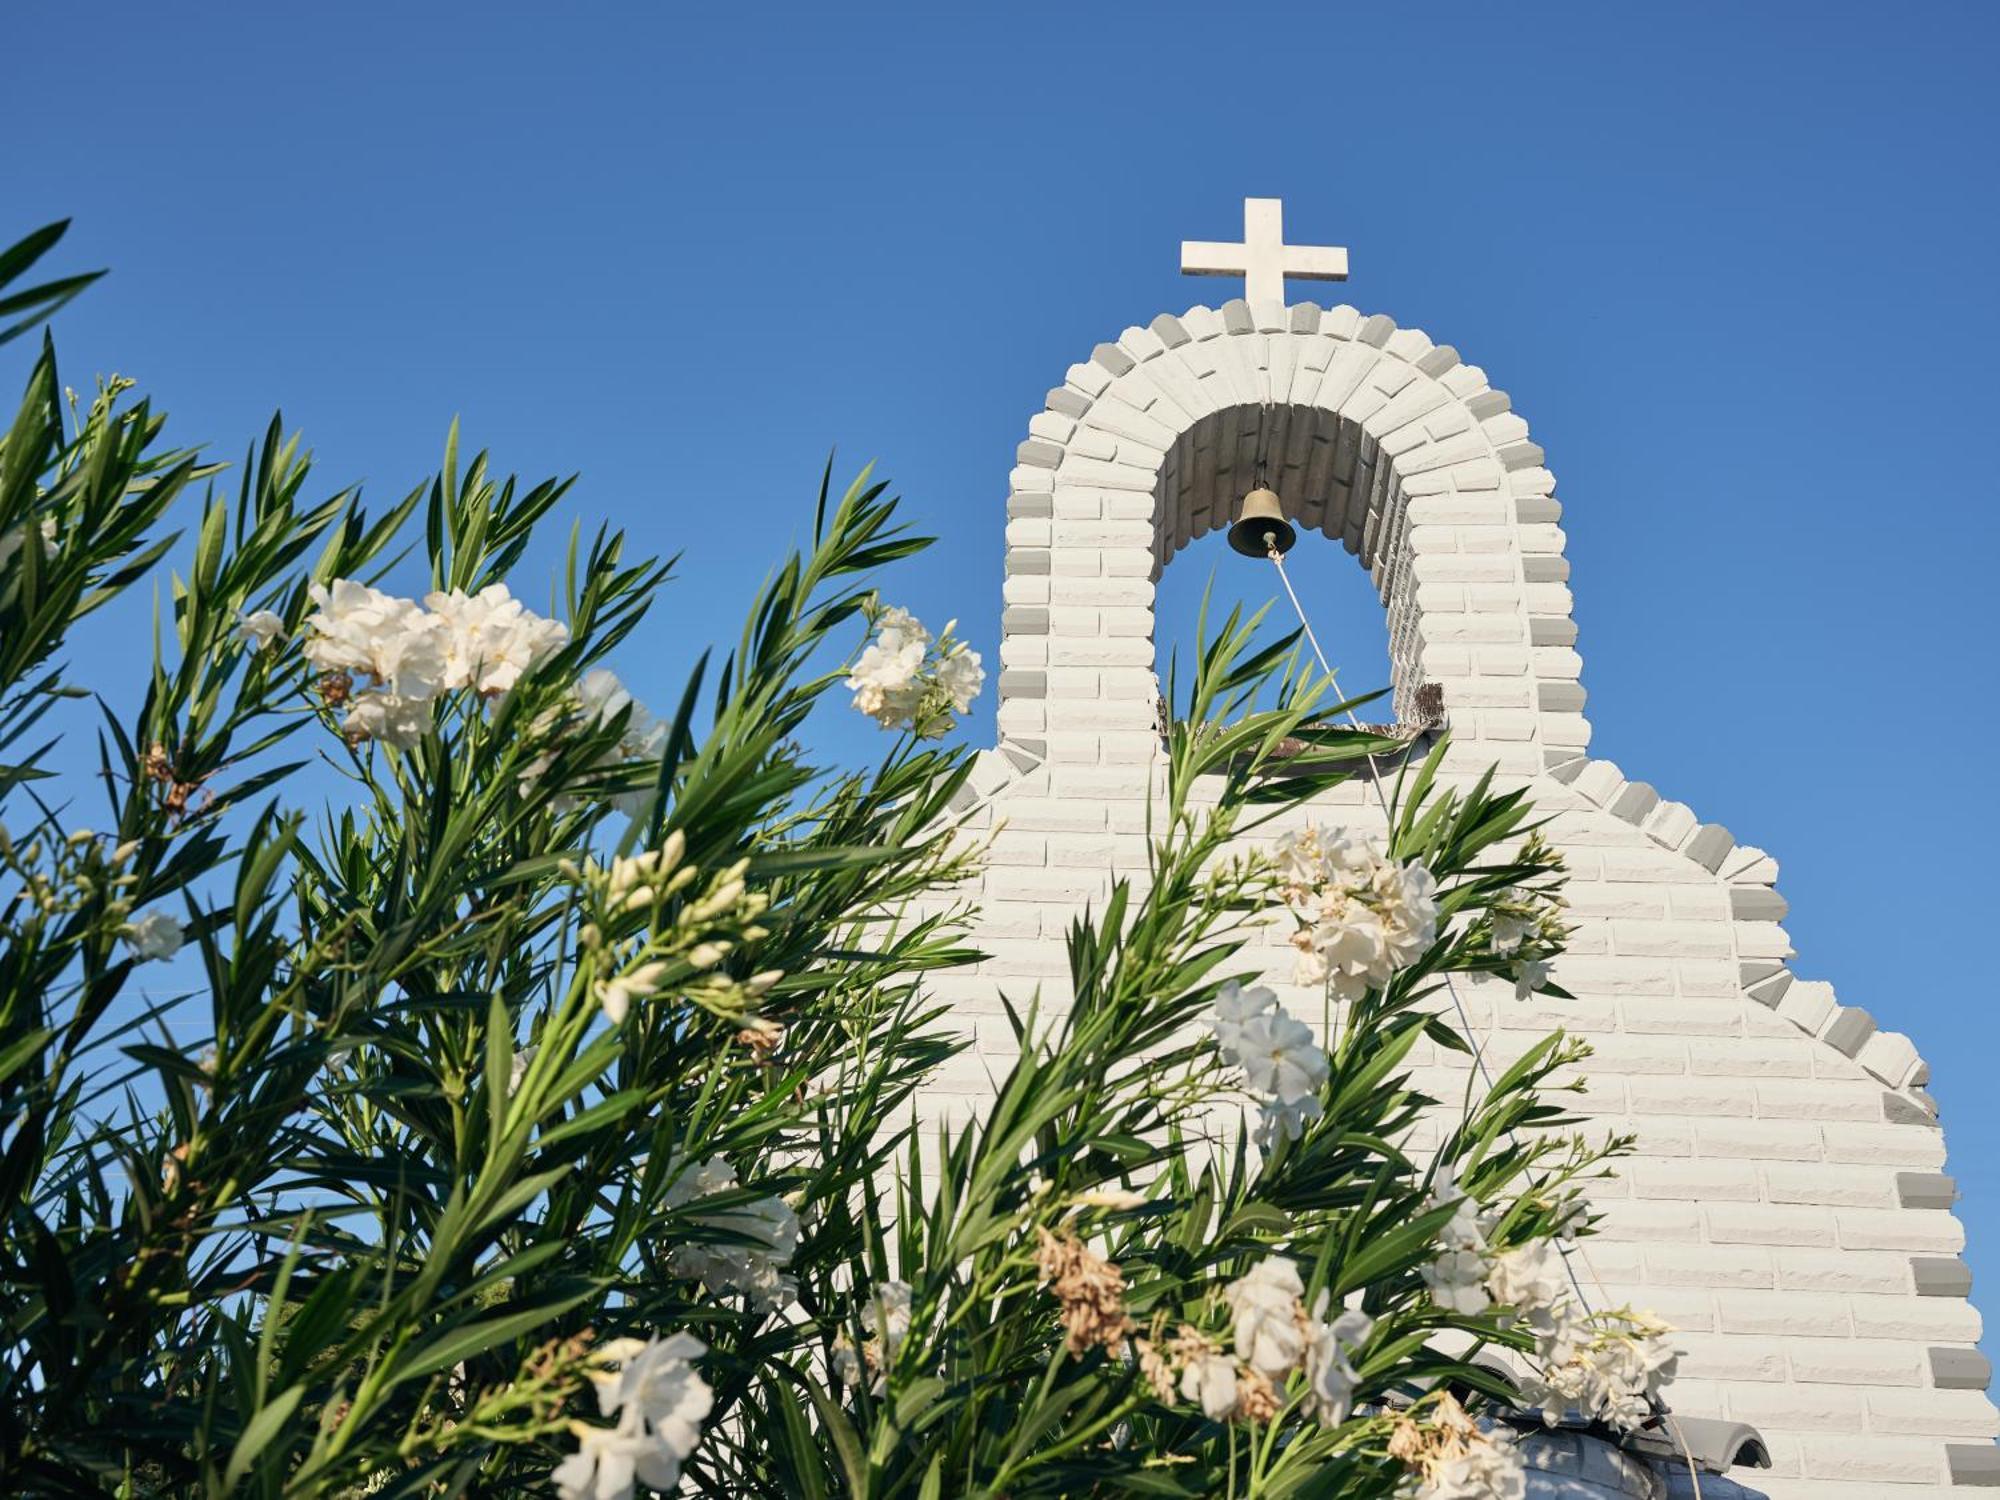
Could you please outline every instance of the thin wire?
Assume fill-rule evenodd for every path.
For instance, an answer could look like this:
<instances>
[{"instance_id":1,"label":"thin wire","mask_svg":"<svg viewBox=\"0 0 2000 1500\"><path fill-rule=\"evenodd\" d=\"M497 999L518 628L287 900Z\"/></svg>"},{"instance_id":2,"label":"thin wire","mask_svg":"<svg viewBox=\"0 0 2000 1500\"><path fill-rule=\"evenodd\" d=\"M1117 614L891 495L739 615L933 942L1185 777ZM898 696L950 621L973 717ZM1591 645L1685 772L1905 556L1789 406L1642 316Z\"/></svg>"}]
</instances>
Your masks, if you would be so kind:
<instances>
[{"instance_id":1,"label":"thin wire","mask_svg":"<svg viewBox=\"0 0 2000 1500\"><path fill-rule=\"evenodd\" d=\"M1266 555L1275 567L1315 657L1331 686L1338 692L1337 675L1320 644L1270 532L1266 534ZM1591 1278L1608 1302L1608 1291L1581 1245L1567 1243L1559 1235L1554 1242L1572 1286L1587 1315L1596 1311L1572 1263L1572 1254L1580 1255ZM1483 1045L1448 971L1442 977L1464 1033L1472 1045L1475 1064L1490 1091L1494 1081L1483 1054ZM1649 1397L1684 1457L1694 1489L1694 1500L1701 1500L1702 1487L1693 1454L1663 1398ZM1393 820L1374 753L1365 753L1371 783L1387 827L1393 832ZM1349 723L1358 730L1364 727L1350 707L1344 711Z\"/></svg>"},{"instance_id":2,"label":"thin wire","mask_svg":"<svg viewBox=\"0 0 2000 1500\"><path fill-rule=\"evenodd\" d=\"M1321 646L1286 569L1283 558L1267 532L1266 555L1274 565L1315 656L1330 684L1338 691L1337 674ZM1475 1065L1489 1092L1496 1083L1483 1054L1483 1045L1470 1020L1469 1013L1448 972L1442 976L1464 1034L1472 1045ZM1581 1253L1580 1247L1568 1245L1560 1235L1554 1240L1566 1272L1587 1315L1596 1312L1571 1261L1572 1252ZM1389 831L1393 833L1393 818L1374 753L1366 753L1370 781ZM1608 1291L1585 1255L1585 1267L1608 1301ZM1344 713L1350 724L1357 729L1364 728L1350 706Z\"/></svg>"}]
</instances>

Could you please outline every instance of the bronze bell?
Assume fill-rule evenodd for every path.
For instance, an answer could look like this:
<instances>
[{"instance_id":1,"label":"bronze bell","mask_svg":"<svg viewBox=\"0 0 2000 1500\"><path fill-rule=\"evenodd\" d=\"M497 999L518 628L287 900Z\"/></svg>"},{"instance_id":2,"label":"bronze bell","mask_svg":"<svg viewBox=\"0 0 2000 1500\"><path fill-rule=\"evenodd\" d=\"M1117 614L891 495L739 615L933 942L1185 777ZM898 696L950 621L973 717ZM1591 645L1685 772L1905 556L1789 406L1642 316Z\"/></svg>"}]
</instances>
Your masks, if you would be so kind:
<instances>
[{"instance_id":1,"label":"bronze bell","mask_svg":"<svg viewBox=\"0 0 2000 1500\"><path fill-rule=\"evenodd\" d=\"M1228 532L1229 543L1234 550L1248 557L1263 558L1273 549L1280 554L1288 552L1296 542L1296 531L1284 517L1280 497L1269 488L1258 487L1245 496L1235 522Z\"/></svg>"}]
</instances>

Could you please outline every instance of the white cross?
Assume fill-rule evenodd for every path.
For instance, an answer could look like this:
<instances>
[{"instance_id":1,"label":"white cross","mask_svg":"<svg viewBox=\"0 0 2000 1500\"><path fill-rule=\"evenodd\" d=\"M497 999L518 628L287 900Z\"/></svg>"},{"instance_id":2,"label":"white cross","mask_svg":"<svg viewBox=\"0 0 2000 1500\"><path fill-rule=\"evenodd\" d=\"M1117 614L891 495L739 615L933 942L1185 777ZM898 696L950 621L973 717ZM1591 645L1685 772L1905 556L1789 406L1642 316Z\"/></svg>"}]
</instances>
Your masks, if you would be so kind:
<instances>
[{"instance_id":1,"label":"white cross","mask_svg":"<svg viewBox=\"0 0 2000 1500\"><path fill-rule=\"evenodd\" d=\"M1287 278L1344 281L1348 274L1347 250L1340 247L1287 246L1283 243L1282 200L1273 198L1245 198L1243 243L1183 241L1181 251L1181 268L1184 275L1245 276L1247 301L1284 303L1284 282Z\"/></svg>"}]
</instances>

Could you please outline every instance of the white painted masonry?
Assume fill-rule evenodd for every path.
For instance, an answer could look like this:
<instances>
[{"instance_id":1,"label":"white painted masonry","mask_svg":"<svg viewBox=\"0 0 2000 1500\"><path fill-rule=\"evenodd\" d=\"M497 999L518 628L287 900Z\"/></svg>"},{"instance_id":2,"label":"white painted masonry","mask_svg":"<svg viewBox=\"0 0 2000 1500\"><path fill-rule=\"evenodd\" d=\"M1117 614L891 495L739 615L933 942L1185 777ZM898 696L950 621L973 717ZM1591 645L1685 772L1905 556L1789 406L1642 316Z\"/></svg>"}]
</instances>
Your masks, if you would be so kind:
<instances>
[{"instance_id":1,"label":"white painted masonry","mask_svg":"<svg viewBox=\"0 0 2000 1500\"><path fill-rule=\"evenodd\" d=\"M1492 1058L1503 1061L1558 1024L1595 1044L1579 1106L1606 1129L1636 1131L1639 1151L1597 1195L1608 1218L1587 1259L1613 1300L1654 1308L1685 1332L1676 1410L1752 1422L1768 1438L1776 1469L1743 1477L1776 1500L1899 1500L2000 1479L1979 1333L1927 1070L1909 1041L1793 971L1775 860L1585 751L1590 739L1554 479L1508 398L1453 350L1379 315L1268 300L1163 316L1094 349L1031 420L1009 486L998 748L983 753L961 811L994 839L976 934L991 960L939 984L978 1044L954 1065L939 1110L984 1094L1014 1046L998 995L1066 1000L1065 925L1119 873L1140 876L1149 783L1157 771L1153 580L1181 548L1229 523L1261 442L1292 520L1340 541L1373 577L1390 619L1396 708L1409 719L1419 685L1439 683L1452 732L1451 770L1467 779L1489 765L1533 792L1570 864L1575 944L1556 972L1576 1001L1516 1004L1509 989L1464 991ZM1313 810L1316 822L1380 827L1371 796L1357 782ZM1289 960L1276 927L1258 956L1297 1014L1317 1013L1289 982ZM1418 1077L1444 1098L1462 1087L1452 1054L1417 1055Z\"/></svg>"}]
</instances>

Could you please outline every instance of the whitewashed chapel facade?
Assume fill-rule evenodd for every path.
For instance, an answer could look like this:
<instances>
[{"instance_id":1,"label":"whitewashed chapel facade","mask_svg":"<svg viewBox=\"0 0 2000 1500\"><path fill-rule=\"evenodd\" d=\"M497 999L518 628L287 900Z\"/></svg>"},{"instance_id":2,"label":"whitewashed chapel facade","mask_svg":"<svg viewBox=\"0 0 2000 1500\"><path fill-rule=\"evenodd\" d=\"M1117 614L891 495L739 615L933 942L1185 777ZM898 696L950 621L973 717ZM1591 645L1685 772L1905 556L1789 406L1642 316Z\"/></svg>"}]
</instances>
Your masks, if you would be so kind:
<instances>
[{"instance_id":1,"label":"whitewashed chapel facade","mask_svg":"<svg viewBox=\"0 0 2000 1500\"><path fill-rule=\"evenodd\" d=\"M1596 1195L1607 1219L1587 1258L1610 1300L1654 1309L1683 1331L1681 1377L1668 1393L1677 1412L1753 1423L1768 1441L1775 1467L1743 1477L1776 1500L1897 1500L1998 1483L1993 1407L1938 1118L1912 1042L1793 970L1775 860L1615 765L1593 759L1555 478L1507 395L1453 349L1379 314L1284 302L1281 275L1340 276L1345 255L1283 248L1274 202L1252 200L1245 246L1186 246L1190 270L1249 272L1251 297L1130 327L1071 368L1028 425L1008 492L998 748L983 753L962 811L993 839L975 936L992 959L940 986L978 1040L948 1078L969 1099L986 1091L1014 1045L998 994L1065 999L1065 925L1119 873L1142 873L1145 800L1160 771L1152 601L1159 571L1196 538L1227 527L1262 455L1293 522L1341 542L1372 575L1389 618L1397 712L1411 722L1420 685L1440 686L1458 775L1489 767L1530 788L1570 866L1574 943L1555 974L1577 1000L1515 1003L1511 990L1463 990L1491 1059L1504 1061L1559 1024L1594 1044L1582 1109L1638 1136L1638 1151ZM1315 822L1380 829L1372 795L1357 781L1314 809ZM1311 1014L1275 925L1266 954L1271 982L1297 1014ZM1461 1089L1463 1061L1441 1051L1419 1057L1418 1079L1444 1098Z\"/></svg>"}]
</instances>

